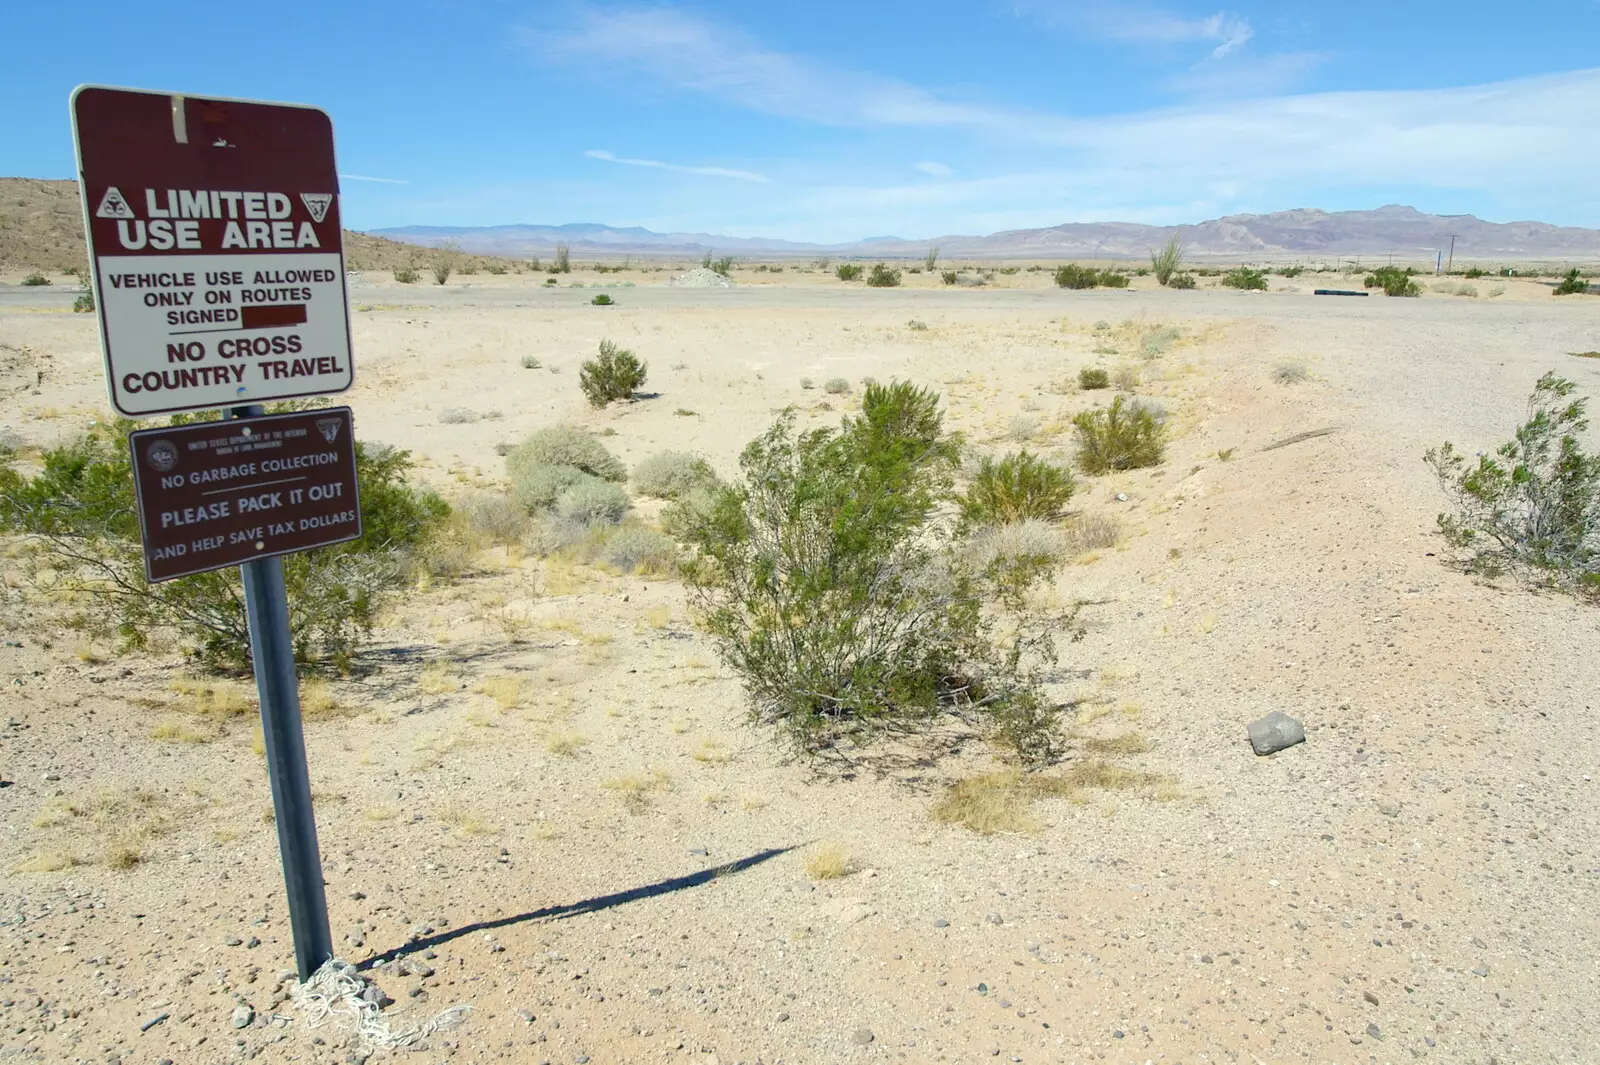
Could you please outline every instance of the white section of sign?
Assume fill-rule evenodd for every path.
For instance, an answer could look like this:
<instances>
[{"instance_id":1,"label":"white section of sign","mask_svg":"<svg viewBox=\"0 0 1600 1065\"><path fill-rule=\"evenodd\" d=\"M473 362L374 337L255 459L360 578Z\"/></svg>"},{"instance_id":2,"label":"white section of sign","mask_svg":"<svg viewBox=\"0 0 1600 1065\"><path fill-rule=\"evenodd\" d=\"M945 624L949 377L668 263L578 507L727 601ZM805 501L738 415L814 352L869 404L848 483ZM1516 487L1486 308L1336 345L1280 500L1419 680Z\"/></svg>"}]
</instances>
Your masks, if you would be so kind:
<instances>
[{"instance_id":1,"label":"white section of sign","mask_svg":"<svg viewBox=\"0 0 1600 1065\"><path fill-rule=\"evenodd\" d=\"M96 217L114 219L130 219L135 217L133 210L116 187L109 187L96 211Z\"/></svg>"},{"instance_id":2,"label":"white section of sign","mask_svg":"<svg viewBox=\"0 0 1600 1065\"><path fill-rule=\"evenodd\" d=\"M121 413L134 416L257 403L347 390L353 380L342 258L338 253L275 253L251 255L103 256L98 259L100 308L103 315L113 403Z\"/></svg>"},{"instance_id":3,"label":"white section of sign","mask_svg":"<svg viewBox=\"0 0 1600 1065\"><path fill-rule=\"evenodd\" d=\"M301 193L300 197L314 221L320 224L324 219L332 199L332 193Z\"/></svg>"}]
</instances>

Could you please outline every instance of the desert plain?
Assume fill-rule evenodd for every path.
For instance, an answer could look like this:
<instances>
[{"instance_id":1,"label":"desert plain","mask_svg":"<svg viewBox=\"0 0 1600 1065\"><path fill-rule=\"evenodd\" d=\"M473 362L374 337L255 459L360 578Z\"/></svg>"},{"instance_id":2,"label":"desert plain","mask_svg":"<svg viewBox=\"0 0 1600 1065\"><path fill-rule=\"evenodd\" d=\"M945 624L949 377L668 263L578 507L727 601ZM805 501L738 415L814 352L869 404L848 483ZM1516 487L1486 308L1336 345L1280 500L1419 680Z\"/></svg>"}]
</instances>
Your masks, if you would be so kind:
<instances>
[{"instance_id":1,"label":"desert plain","mask_svg":"<svg viewBox=\"0 0 1600 1065\"><path fill-rule=\"evenodd\" d=\"M1095 758L1130 771L1018 810L1010 831L986 834L932 816L952 784L1003 768L981 742L935 760L823 768L796 761L747 718L743 691L697 626L677 580L486 546L456 578L422 580L394 601L353 673L306 682L306 736L335 942L393 1001L381 1016L399 1034L457 1007L457 1022L384 1050L338 1017L316 1026L281 978L295 966L251 683L196 674L172 645L133 655L60 628L24 592L19 547L8 547L0 612L0 1062L732 1062L1517 1063L1600 1061L1599 613L1574 598L1473 578L1447 565L1434 522L1445 501L1421 454L1447 438L1470 452L1498 445L1521 421L1534 380L1551 369L1600 395L1600 316L1600 299L1552 299L1546 284L1508 279L1495 299L1428 290L1421 299L1313 297L1324 277L1273 278L1272 291L1058 290L1043 273L997 276L985 287L867 289L791 268L781 275L737 271L732 289L672 288L672 272L454 277L443 287L359 274L352 282L358 436L411 450L419 479L449 499L503 488L502 445L558 423L591 430L630 465L666 448L696 451L733 477L741 447L791 406L804 427L834 423L858 404L862 380L904 378L935 389L975 454L1027 447L1071 462L1071 416L1112 394L1075 389L1077 370L1096 365L1168 411L1174 435L1159 468L1080 479L1069 517L1115 532L1054 572L1052 595L1084 606L1049 687L1073 708L1067 769ZM71 287L25 288L0 285L0 419L22 449L56 445L108 412L94 316L71 313ZM578 367L605 338L648 360L648 397L595 411L578 392ZM1306 742L1265 758L1251 752L1244 725L1275 709L1305 721Z\"/></svg>"}]
</instances>

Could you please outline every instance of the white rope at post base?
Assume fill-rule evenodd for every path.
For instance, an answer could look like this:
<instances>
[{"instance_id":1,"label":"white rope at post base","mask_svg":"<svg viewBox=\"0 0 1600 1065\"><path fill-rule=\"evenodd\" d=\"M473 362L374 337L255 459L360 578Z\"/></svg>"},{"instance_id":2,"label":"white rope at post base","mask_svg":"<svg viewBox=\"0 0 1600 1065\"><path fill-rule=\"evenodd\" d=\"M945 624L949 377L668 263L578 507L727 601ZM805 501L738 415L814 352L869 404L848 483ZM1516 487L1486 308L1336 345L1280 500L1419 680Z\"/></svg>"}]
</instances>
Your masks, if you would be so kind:
<instances>
[{"instance_id":1,"label":"white rope at post base","mask_svg":"<svg viewBox=\"0 0 1600 1065\"><path fill-rule=\"evenodd\" d=\"M376 1002L368 1001L364 996L367 985L355 967L334 957L326 962L306 981L295 986L292 992L293 1003L301 1010L308 1029L315 1029L340 1017L350 1017L354 1022L357 1035L364 1049L392 1049L414 1045L437 1032L451 1030L460 1024L472 1007L465 1004L449 1007L417 1027L394 1033Z\"/></svg>"}]
</instances>

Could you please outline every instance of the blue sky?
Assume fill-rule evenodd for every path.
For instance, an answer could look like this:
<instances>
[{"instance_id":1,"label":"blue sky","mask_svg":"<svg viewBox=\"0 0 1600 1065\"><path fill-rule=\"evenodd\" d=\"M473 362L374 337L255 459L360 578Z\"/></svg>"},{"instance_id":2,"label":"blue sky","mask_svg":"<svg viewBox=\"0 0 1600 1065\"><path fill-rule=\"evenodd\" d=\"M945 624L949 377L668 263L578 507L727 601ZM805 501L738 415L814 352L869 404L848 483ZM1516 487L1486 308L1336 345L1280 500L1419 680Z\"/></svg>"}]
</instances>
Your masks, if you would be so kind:
<instances>
[{"instance_id":1,"label":"blue sky","mask_svg":"<svg viewBox=\"0 0 1600 1065\"><path fill-rule=\"evenodd\" d=\"M0 65L0 174L66 178L73 171L66 96L80 82L319 104L335 117L346 221L353 226L592 222L830 242L890 234L913 238L1083 221L1191 222L1221 215L1308 206L1336 210L1405 202L1426 211L1600 226L1600 0L1542 4L1259 3L1229 6L1028 0L613 3L596 0L393 0L383 3L89 3L18 5L6 14L7 62Z\"/></svg>"}]
</instances>

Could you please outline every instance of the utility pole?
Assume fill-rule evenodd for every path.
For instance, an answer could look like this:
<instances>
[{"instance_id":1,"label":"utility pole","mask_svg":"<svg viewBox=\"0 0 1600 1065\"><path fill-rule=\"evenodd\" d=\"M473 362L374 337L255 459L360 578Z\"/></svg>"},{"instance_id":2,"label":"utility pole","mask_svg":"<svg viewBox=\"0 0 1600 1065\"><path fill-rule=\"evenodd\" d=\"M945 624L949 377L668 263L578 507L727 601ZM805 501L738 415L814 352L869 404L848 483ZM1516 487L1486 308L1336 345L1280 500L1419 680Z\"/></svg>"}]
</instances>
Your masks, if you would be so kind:
<instances>
[{"instance_id":1,"label":"utility pole","mask_svg":"<svg viewBox=\"0 0 1600 1065\"><path fill-rule=\"evenodd\" d=\"M1453 270L1453 253L1456 236L1455 234L1451 234L1449 253L1449 260L1446 269L1447 274Z\"/></svg>"}]
</instances>

